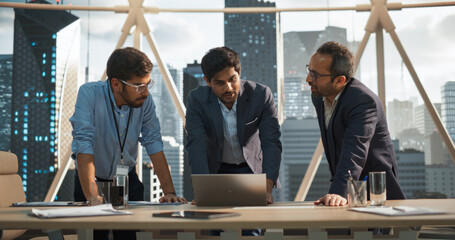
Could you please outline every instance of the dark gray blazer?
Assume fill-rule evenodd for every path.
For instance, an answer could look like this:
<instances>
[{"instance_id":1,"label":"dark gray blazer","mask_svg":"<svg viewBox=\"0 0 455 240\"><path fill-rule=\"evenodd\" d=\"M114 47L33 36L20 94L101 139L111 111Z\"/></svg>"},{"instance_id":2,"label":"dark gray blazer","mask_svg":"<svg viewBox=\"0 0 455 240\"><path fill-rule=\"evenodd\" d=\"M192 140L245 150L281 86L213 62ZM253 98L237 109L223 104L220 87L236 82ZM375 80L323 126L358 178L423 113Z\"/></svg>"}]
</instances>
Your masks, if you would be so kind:
<instances>
[{"instance_id":1,"label":"dark gray blazer","mask_svg":"<svg viewBox=\"0 0 455 240\"><path fill-rule=\"evenodd\" d=\"M332 176L332 182L328 193L337 194L346 197L346 185L348 177L348 170L350 170L355 180L359 179L361 180L371 171L386 171L387 199L405 199L404 194L398 182L397 169L397 165L394 148L389 133L383 108L378 96L357 79L352 78L348 83L339 98L338 103L334 110L327 129L325 127L324 106L322 97L313 97L312 100L317 112L318 120L320 127L322 140Z\"/></svg>"},{"instance_id":2,"label":"dark gray blazer","mask_svg":"<svg viewBox=\"0 0 455 240\"><path fill-rule=\"evenodd\" d=\"M270 89L263 85L250 81L241 80L241 86L239 96L237 102L237 132L240 144L243 151L243 156L254 173L266 173L267 178L276 182L279 174L282 148L280 140L280 128L277 116L277 107L275 103ZM186 149L188 153L189 161L191 168L192 174L213 174L218 172L222 160L224 143L223 118L218 100L209 86L202 86L190 92L188 97L186 117L186 127L187 138Z\"/></svg>"}]
</instances>

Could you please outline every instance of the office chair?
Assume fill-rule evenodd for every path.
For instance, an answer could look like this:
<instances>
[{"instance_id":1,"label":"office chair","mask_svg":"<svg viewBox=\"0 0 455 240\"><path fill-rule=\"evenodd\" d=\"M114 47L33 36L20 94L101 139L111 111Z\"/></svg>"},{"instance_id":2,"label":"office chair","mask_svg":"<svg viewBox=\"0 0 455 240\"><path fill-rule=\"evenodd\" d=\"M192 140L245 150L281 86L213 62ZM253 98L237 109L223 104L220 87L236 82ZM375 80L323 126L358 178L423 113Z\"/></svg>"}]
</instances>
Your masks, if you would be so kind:
<instances>
[{"instance_id":1,"label":"office chair","mask_svg":"<svg viewBox=\"0 0 455 240\"><path fill-rule=\"evenodd\" d=\"M17 202L26 202L25 194L23 189L22 180L17 173L18 169L18 163L16 155L12 153L0 151L0 193L9 193L7 194L0 194L0 207L6 207L11 206L12 203ZM0 240L13 239L22 235L27 230L3 230L0 236Z\"/></svg>"},{"instance_id":2,"label":"office chair","mask_svg":"<svg viewBox=\"0 0 455 240\"><path fill-rule=\"evenodd\" d=\"M18 168L18 162L17 157L15 154L8 152L0 151L0 193L9 193L7 194L0 194L0 207L7 207L16 202L25 202L26 200L21 177L17 174ZM21 236L25 238L28 234L23 235L27 230L0 230L0 240L8 240L17 238ZM77 235L64 235L63 238L68 240L77 239ZM40 240L49 239L47 236L32 237L30 240ZM45 233L39 234L38 235L46 235ZM33 236L38 234L34 233Z\"/></svg>"}]
</instances>

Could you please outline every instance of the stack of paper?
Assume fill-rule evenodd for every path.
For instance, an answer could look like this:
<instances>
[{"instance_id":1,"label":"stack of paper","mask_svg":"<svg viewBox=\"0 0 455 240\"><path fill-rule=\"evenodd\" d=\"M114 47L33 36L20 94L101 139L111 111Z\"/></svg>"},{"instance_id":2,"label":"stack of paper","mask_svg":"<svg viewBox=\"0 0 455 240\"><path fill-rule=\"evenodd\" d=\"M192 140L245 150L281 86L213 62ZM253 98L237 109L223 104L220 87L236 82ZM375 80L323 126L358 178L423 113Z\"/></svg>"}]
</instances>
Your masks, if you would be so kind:
<instances>
[{"instance_id":1,"label":"stack of paper","mask_svg":"<svg viewBox=\"0 0 455 240\"><path fill-rule=\"evenodd\" d=\"M115 210L111 204L106 204L102 205L86 207L79 207L63 208L55 209L41 210L33 208L32 211L32 215L41 218L50 218L73 217L97 216L116 215L128 215L133 214L132 212Z\"/></svg>"},{"instance_id":2,"label":"stack of paper","mask_svg":"<svg viewBox=\"0 0 455 240\"><path fill-rule=\"evenodd\" d=\"M393 207L373 207L357 208L353 208L349 210L360 212L376 214L390 216L398 216L419 215L439 214L443 214L447 213L436 209L435 209L420 207L397 206Z\"/></svg>"}]
</instances>

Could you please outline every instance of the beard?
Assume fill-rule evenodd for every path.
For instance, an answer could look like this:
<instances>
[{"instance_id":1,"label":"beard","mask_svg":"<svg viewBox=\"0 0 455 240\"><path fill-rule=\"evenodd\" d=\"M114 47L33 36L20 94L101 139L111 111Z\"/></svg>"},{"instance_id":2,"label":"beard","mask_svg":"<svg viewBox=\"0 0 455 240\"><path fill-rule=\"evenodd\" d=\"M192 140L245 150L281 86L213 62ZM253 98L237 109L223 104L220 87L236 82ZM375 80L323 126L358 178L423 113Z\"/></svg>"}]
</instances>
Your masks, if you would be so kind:
<instances>
[{"instance_id":1,"label":"beard","mask_svg":"<svg viewBox=\"0 0 455 240\"><path fill-rule=\"evenodd\" d=\"M135 108L139 108L140 107L145 103L145 98L146 100L148 96L145 96L137 98L133 100L130 100L129 96L127 95L125 91L123 91L121 95L122 97L129 107Z\"/></svg>"}]
</instances>

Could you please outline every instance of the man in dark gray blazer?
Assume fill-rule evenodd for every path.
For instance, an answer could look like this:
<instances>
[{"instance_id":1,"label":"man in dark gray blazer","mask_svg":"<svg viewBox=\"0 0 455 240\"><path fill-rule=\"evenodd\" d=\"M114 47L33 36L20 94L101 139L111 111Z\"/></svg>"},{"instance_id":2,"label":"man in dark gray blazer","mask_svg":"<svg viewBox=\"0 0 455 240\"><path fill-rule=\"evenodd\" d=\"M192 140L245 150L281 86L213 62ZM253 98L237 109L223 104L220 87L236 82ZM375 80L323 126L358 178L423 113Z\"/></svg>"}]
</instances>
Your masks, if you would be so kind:
<instances>
[{"instance_id":1,"label":"man in dark gray blazer","mask_svg":"<svg viewBox=\"0 0 455 240\"><path fill-rule=\"evenodd\" d=\"M273 203L272 188L276 185L278 177L282 150L280 139L280 128L277 116L277 108L270 89L263 85L250 81L240 80L241 68L240 61L236 52L226 47L218 47L210 50L202 59L201 66L207 86L202 86L190 92L187 103L186 122L187 141L186 148L192 173L197 174L240 173L265 173L267 180L267 203Z\"/></svg>"},{"instance_id":2,"label":"man in dark gray blazer","mask_svg":"<svg viewBox=\"0 0 455 240\"><path fill-rule=\"evenodd\" d=\"M352 53L345 47L335 42L327 42L320 47L312 57L306 68L308 74L306 81L311 87L313 103L316 109L324 148L332 176L332 182L328 193L314 203L332 206L338 206L347 204L347 193L346 188L349 169L354 180L362 180L371 171L386 171L387 199L405 199L404 194L398 182L397 167L394 149L389 133L383 107L377 95L358 80L353 78L354 70L354 59Z\"/></svg>"}]
</instances>

